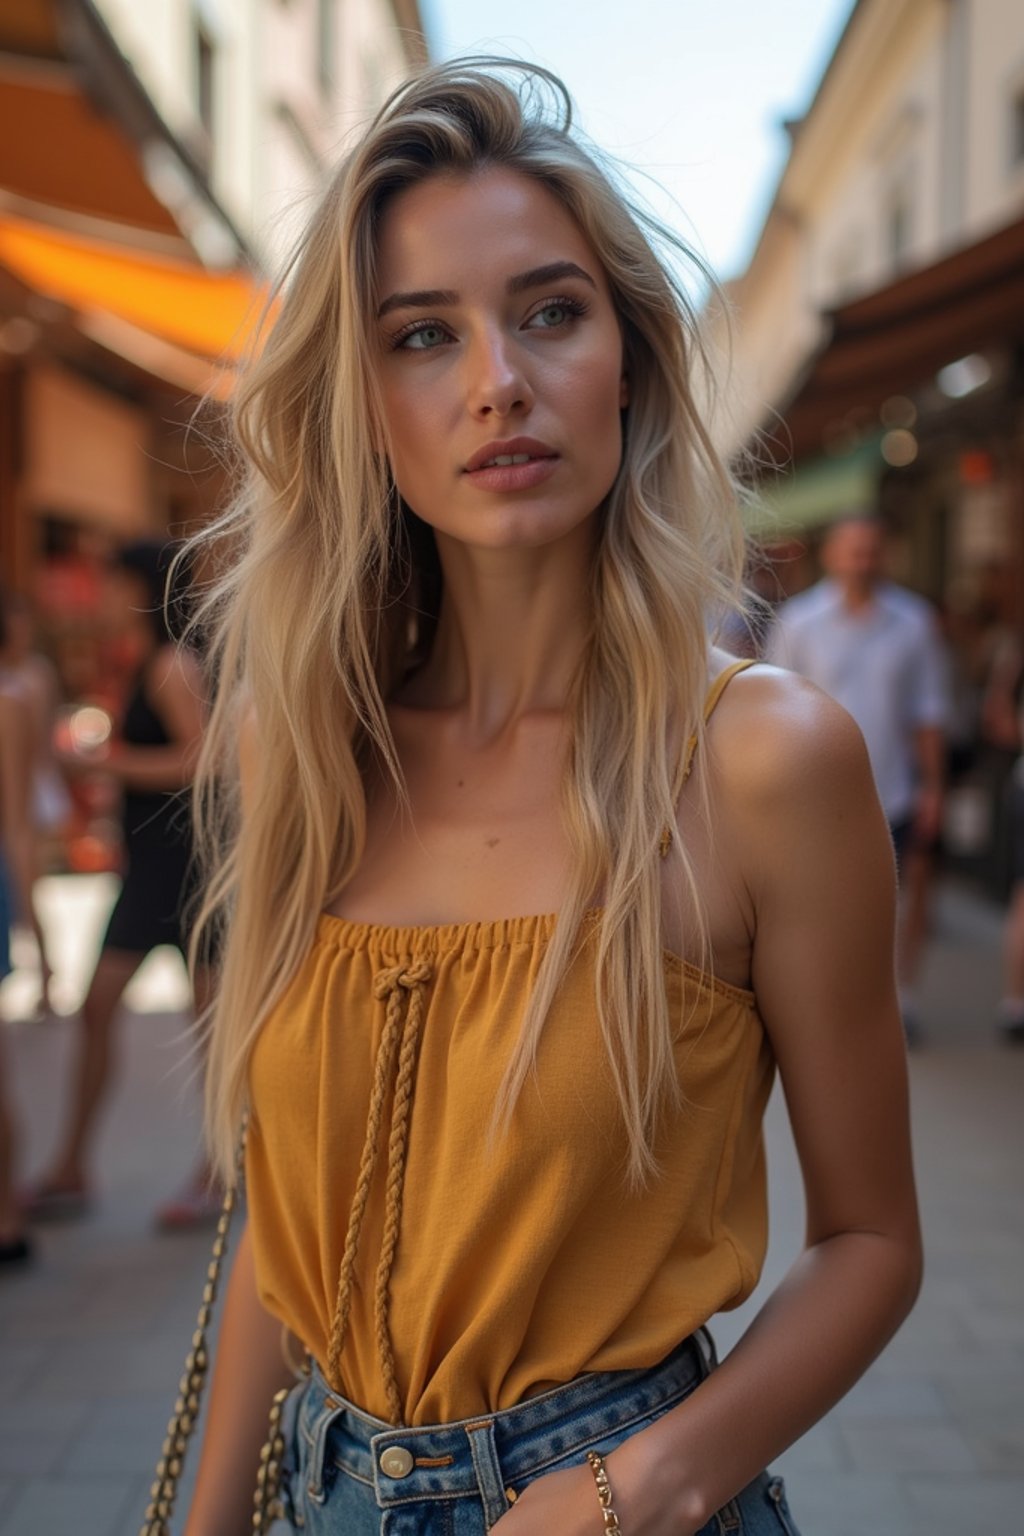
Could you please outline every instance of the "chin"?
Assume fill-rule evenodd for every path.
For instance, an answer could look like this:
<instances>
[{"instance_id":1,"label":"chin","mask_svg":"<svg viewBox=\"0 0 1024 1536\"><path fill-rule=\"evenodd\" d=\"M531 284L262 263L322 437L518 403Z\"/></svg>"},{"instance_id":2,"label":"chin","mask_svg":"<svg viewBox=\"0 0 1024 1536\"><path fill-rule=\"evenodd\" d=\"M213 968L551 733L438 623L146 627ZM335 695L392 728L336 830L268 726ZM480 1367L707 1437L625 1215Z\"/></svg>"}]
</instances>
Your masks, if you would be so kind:
<instances>
[{"instance_id":1,"label":"chin","mask_svg":"<svg viewBox=\"0 0 1024 1536\"><path fill-rule=\"evenodd\" d=\"M446 508L446 516L435 518L418 511L419 519L432 527L439 539L479 550L507 550L541 548L581 532L595 521L596 513L587 503L584 511L579 505L568 506L525 497L494 497L485 500L475 500L475 505Z\"/></svg>"},{"instance_id":2,"label":"chin","mask_svg":"<svg viewBox=\"0 0 1024 1536\"><path fill-rule=\"evenodd\" d=\"M483 549L506 550L542 548L579 534L592 522L594 513L574 516L555 516L527 507L505 506L474 520L472 528L467 528L455 535L461 542Z\"/></svg>"}]
</instances>

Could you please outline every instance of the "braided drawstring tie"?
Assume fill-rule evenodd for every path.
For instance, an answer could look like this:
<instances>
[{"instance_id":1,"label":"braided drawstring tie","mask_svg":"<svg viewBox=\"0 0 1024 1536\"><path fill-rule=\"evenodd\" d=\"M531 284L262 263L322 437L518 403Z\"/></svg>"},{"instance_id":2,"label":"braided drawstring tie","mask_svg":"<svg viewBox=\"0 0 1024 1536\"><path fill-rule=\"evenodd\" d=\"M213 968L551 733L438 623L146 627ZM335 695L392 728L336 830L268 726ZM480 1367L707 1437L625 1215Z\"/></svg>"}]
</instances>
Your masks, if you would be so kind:
<instances>
[{"instance_id":1,"label":"braided drawstring tie","mask_svg":"<svg viewBox=\"0 0 1024 1536\"><path fill-rule=\"evenodd\" d=\"M379 1153L381 1125L389 1084L395 1080L388 1145L384 1224L374 1290L375 1340L392 1424L402 1423L402 1405L399 1393L393 1347L388 1326L390 1282L399 1233L414 1069L424 1007L424 988L431 978L431 965L422 961L406 966L394 966L379 971L374 980L374 997L386 1003L386 1016L376 1059L365 1138L339 1274L338 1291L327 1355L327 1377L333 1383L340 1382L340 1363L349 1324L355 1278L355 1266L367 1204Z\"/></svg>"}]
</instances>

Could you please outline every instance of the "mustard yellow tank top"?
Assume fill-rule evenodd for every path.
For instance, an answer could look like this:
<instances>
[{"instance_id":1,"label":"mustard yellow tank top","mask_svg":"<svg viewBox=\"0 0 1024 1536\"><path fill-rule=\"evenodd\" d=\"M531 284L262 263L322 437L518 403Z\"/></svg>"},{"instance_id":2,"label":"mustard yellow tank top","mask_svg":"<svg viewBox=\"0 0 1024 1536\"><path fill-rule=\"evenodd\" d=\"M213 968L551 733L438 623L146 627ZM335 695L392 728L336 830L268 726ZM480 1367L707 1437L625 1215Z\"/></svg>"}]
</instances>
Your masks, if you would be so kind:
<instances>
[{"instance_id":1,"label":"mustard yellow tank top","mask_svg":"<svg viewBox=\"0 0 1024 1536\"><path fill-rule=\"evenodd\" d=\"M545 1025L536 1067L500 1140L488 1141L495 1098L555 919L552 915L435 926L389 927L322 915L309 954L263 1027L251 1060L247 1189L259 1295L266 1307L301 1338L339 1392L387 1422L415 1425L452 1421L503 1408L584 1372L651 1366L714 1313L743 1302L758 1280L766 1243L766 1189L761 1124L775 1066L751 992L710 978L668 952L663 965L685 1107L661 1129L655 1149L662 1177L634 1195L623 1183L625 1132L597 1021L595 971L597 913L589 914L579 951Z\"/></svg>"}]
</instances>

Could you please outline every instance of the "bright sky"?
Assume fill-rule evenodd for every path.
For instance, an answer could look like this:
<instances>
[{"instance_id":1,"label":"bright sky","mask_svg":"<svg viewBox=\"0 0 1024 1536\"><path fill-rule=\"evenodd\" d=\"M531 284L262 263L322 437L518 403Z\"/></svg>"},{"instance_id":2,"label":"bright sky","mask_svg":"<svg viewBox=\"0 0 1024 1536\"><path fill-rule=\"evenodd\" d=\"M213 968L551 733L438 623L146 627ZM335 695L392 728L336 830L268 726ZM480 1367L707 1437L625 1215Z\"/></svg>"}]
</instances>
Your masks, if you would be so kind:
<instances>
[{"instance_id":1,"label":"bright sky","mask_svg":"<svg viewBox=\"0 0 1024 1536\"><path fill-rule=\"evenodd\" d=\"M480 0L420 0L434 59L470 52L498 52L541 62L562 76L576 100L581 126L601 147L653 177L669 193L667 202L642 176L638 182L647 201L709 260L719 279L734 276L745 267L786 155L788 143L780 122L803 114L853 6L853 0L586 0L517 0L505 7L483 6Z\"/></svg>"}]
</instances>

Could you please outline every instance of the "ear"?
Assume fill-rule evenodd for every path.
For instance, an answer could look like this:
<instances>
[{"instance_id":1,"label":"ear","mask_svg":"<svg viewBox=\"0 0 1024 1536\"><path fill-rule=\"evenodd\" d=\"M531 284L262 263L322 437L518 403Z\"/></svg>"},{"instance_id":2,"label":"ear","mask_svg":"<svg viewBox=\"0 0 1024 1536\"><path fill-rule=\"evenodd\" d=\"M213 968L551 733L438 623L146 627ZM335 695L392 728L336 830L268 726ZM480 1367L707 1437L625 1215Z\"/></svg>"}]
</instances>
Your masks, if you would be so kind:
<instances>
[{"instance_id":1,"label":"ear","mask_svg":"<svg viewBox=\"0 0 1024 1536\"><path fill-rule=\"evenodd\" d=\"M625 371L621 376L620 385L620 395L619 400L620 410L624 410L628 407L630 394L629 387L629 379L628 375Z\"/></svg>"}]
</instances>

